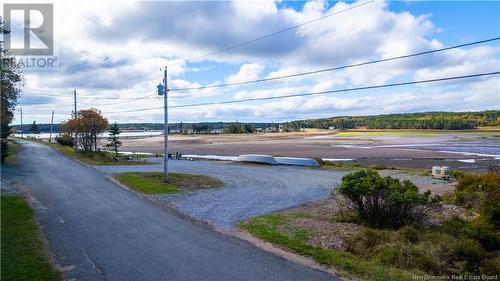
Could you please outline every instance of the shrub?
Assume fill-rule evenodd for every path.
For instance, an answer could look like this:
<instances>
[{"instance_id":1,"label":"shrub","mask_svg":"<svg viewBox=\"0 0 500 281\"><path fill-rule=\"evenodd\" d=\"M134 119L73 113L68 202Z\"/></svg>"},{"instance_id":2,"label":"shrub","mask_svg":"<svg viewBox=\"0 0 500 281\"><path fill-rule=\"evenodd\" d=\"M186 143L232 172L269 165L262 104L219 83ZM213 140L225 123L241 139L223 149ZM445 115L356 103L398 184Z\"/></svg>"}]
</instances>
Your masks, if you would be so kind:
<instances>
[{"instance_id":1,"label":"shrub","mask_svg":"<svg viewBox=\"0 0 500 281\"><path fill-rule=\"evenodd\" d=\"M497 275L500 270L500 257L497 256L496 258L487 259L482 262L480 267L479 270L480 274L489 275Z\"/></svg>"},{"instance_id":2,"label":"shrub","mask_svg":"<svg viewBox=\"0 0 500 281\"><path fill-rule=\"evenodd\" d=\"M400 248L396 246L385 246L378 251L374 258L375 261L384 265L395 266L399 264L402 258L403 253L401 253L401 248Z\"/></svg>"},{"instance_id":3,"label":"shrub","mask_svg":"<svg viewBox=\"0 0 500 281\"><path fill-rule=\"evenodd\" d=\"M412 226L406 226L402 228L398 231L398 232L402 240L406 242L412 243L416 243L419 241L419 237L417 229L416 229Z\"/></svg>"},{"instance_id":4,"label":"shrub","mask_svg":"<svg viewBox=\"0 0 500 281\"><path fill-rule=\"evenodd\" d=\"M485 252L481 245L477 240L469 239L460 239L455 243L454 247L454 251L456 255L470 262L480 261L482 258Z\"/></svg>"},{"instance_id":5,"label":"shrub","mask_svg":"<svg viewBox=\"0 0 500 281\"><path fill-rule=\"evenodd\" d=\"M500 174L489 173L487 174L478 174L480 175L465 174L459 177L459 181L456 188L454 196L454 203L461 206L475 210L480 210L485 208L489 204L500 201Z\"/></svg>"},{"instance_id":6,"label":"shrub","mask_svg":"<svg viewBox=\"0 0 500 281\"><path fill-rule=\"evenodd\" d=\"M58 136L55 138L57 143L64 146L68 146L73 147L74 145L73 139L70 134L64 134L60 136Z\"/></svg>"},{"instance_id":7,"label":"shrub","mask_svg":"<svg viewBox=\"0 0 500 281\"><path fill-rule=\"evenodd\" d=\"M419 193L417 188L414 184L407 180L401 182L397 179L386 177L382 178L376 171L370 170L362 170L347 175L342 178L342 182L338 190L347 200L347 206L356 212L362 222L370 227L379 228L392 228L396 229L404 226L418 223L425 218L430 204L439 201L438 197L431 196L430 191L423 193Z\"/></svg>"}]
</instances>

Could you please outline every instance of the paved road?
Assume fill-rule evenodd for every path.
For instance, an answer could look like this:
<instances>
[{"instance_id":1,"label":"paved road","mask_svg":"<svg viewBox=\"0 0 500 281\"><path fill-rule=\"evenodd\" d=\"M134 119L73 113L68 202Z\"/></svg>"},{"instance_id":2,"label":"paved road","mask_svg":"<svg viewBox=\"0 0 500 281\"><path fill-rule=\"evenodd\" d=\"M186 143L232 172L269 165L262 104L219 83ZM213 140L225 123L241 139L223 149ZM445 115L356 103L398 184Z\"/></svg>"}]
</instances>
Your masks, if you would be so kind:
<instances>
[{"instance_id":1,"label":"paved road","mask_svg":"<svg viewBox=\"0 0 500 281\"><path fill-rule=\"evenodd\" d=\"M19 155L21 167L15 172L9 171L2 175L9 179L14 179L23 183L28 187L35 201L35 211L51 248L56 255L58 263L72 270L65 272L65 279L88 280L204 280L340 280L325 273L293 263L259 249L244 241L215 232L207 227L189 222L154 205L149 201L124 190L107 180L97 170L82 165L43 145L29 142L22 142L22 148Z\"/></svg>"}]
</instances>

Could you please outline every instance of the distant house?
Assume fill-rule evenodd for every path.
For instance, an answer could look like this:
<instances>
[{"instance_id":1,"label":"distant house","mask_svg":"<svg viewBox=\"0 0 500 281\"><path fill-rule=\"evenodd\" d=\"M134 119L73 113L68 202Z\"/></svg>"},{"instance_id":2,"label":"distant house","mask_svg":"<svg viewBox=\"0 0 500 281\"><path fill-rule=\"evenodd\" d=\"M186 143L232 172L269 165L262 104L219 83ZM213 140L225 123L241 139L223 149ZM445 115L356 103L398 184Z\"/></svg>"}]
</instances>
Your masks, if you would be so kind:
<instances>
[{"instance_id":1,"label":"distant house","mask_svg":"<svg viewBox=\"0 0 500 281\"><path fill-rule=\"evenodd\" d=\"M334 126L330 126L329 125L328 130L333 130L336 128Z\"/></svg>"}]
</instances>

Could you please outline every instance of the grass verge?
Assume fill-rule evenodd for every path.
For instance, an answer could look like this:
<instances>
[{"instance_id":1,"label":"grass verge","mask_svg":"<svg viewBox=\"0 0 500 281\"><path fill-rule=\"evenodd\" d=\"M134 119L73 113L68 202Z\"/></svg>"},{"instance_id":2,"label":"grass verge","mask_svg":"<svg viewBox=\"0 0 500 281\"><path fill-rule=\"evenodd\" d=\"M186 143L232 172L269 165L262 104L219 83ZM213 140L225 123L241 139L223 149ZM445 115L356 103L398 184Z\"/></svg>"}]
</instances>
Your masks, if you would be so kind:
<instances>
[{"instance_id":1,"label":"grass verge","mask_svg":"<svg viewBox=\"0 0 500 281\"><path fill-rule=\"evenodd\" d=\"M419 274L395 268L378 265L374 263L365 261L354 255L346 252L339 252L334 250L322 248L310 245L308 241L310 234L305 229L293 229L288 226L288 217L278 214L271 214L255 218L240 224L239 227L247 231L251 234L261 239L280 246L301 255L311 257L319 263L325 265L334 267L342 275L352 275L366 279L379 281L394 280L412 280L412 274ZM289 229L287 232L281 229Z\"/></svg>"},{"instance_id":2,"label":"grass verge","mask_svg":"<svg viewBox=\"0 0 500 281\"><path fill-rule=\"evenodd\" d=\"M51 262L48 254L40 235L38 227L34 219L33 212L21 196L1 196L1 213L2 217L1 224L1 276L2 280L9 280L13 281L18 280L27 281L32 280L41 281L48 280L46 281L62 280L61 274L54 266Z\"/></svg>"},{"instance_id":3,"label":"grass verge","mask_svg":"<svg viewBox=\"0 0 500 281\"><path fill-rule=\"evenodd\" d=\"M5 164L10 165L15 165L18 163L17 160L17 155L19 147L20 146L13 141L11 139L8 144L8 155L5 159Z\"/></svg>"},{"instance_id":4,"label":"grass verge","mask_svg":"<svg viewBox=\"0 0 500 281\"><path fill-rule=\"evenodd\" d=\"M56 149L67 155L87 164L92 165L147 165L152 163L145 161L129 161L127 156L121 155L117 161L114 157L114 154L108 151L96 151L86 152L78 150L72 147L66 146L61 145L56 143L50 143L42 141L38 141Z\"/></svg>"},{"instance_id":5,"label":"grass verge","mask_svg":"<svg viewBox=\"0 0 500 281\"><path fill-rule=\"evenodd\" d=\"M159 172L128 172L114 175L114 178L121 182L123 184L137 191L149 194L164 193L169 194L189 190L203 189L221 187L223 184L221 180L203 175L199 175L175 173L169 173L169 178L167 183L163 183L163 173Z\"/></svg>"}]
</instances>

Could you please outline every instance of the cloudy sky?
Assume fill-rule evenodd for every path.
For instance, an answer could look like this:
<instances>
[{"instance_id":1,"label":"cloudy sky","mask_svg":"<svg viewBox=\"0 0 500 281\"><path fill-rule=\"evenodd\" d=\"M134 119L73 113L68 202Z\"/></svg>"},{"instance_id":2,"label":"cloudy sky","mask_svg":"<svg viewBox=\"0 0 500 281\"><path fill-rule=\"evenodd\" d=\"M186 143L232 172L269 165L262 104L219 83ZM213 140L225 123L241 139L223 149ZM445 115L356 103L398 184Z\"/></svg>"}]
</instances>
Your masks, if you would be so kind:
<instances>
[{"instance_id":1,"label":"cloudy sky","mask_svg":"<svg viewBox=\"0 0 500 281\"><path fill-rule=\"evenodd\" d=\"M163 100L155 95L156 86L162 79L162 68L167 65L169 88L195 87L265 78L403 55L500 36L500 1L374 1L364 5L238 48L200 58L205 54L361 4L367 1L271 1L171 1L167 2L97 1L54 1L55 45L59 59L58 71L25 72L24 92L18 107L23 106L24 122L50 122L50 110L55 110L55 122L67 119L72 109L72 89L77 88L79 109L98 108L112 122L163 122L163 109L132 111L137 109L162 107ZM171 122L224 121L278 121L348 115L379 114L424 111L468 111L500 108L500 76L495 76L448 82L255 102L170 109ZM177 105L304 93L487 72L500 71L500 41L418 57L263 83L188 91L173 91L169 93L169 105ZM16 113L16 125L21 121Z\"/></svg>"}]
</instances>

